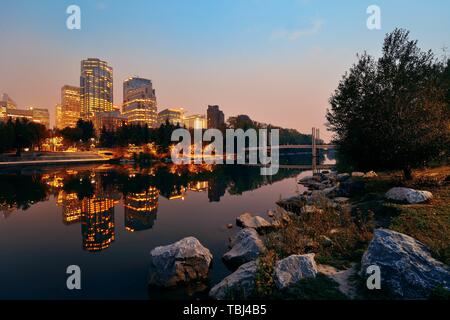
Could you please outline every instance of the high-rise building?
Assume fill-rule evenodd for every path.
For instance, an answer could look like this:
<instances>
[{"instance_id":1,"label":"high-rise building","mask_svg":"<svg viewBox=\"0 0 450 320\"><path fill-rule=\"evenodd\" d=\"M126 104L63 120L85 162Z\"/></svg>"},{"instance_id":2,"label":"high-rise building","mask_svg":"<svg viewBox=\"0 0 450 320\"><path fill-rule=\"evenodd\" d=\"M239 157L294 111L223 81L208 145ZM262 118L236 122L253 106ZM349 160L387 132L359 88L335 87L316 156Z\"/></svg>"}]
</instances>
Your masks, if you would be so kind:
<instances>
[{"instance_id":1,"label":"high-rise building","mask_svg":"<svg viewBox=\"0 0 450 320\"><path fill-rule=\"evenodd\" d=\"M187 129L206 129L207 127L207 120L205 116L203 115L190 115L192 116L188 116L184 117L183 121L184 125Z\"/></svg>"},{"instance_id":2,"label":"high-rise building","mask_svg":"<svg viewBox=\"0 0 450 320\"><path fill-rule=\"evenodd\" d=\"M152 128L157 127L157 103L155 91L153 88L151 80L136 77L132 77L124 81L123 88L123 101L122 112L127 119L129 124L134 124L147 125Z\"/></svg>"},{"instance_id":3,"label":"high-rise building","mask_svg":"<svg viewBox=\"0 0 450 320\"><path fill-rule=\"evenodd\" d=\"M57 128L62 129L68 127L74 128L81 115L80 88L73 86L66 85L61 88L61 102L59 106L60 110L58 111L58 107L57 105L56 126ZM59 119L58 116L58 112L59 112Z\"/></svg>"},{"instance_id":4,"label":"high-rise building","mask_svg":"<svg viewBox=\"0 0 450 320\"><path fill-rule=\"evenodd\" d=\"M63 119L62 108L61 104L57 104L55 107L55 127L59 129L63 129Z\"/></svg>"},{"instance_id":5,"label":"high-rise building","mask_svg":"<svg viewBox=\"0 0 450 320\"><path fill-rule=\"evenodd\" d=\"M81 62L80 90L81 110L81 118L85 120L93 120L96 113L113 111L113 71L112 67L108 66L107 62L94 58L90 58Z\"/></svg>"},{"instance_id":6,"label":"high-rise building","mask_svg":"<svg viewBox=\"0 0 450 320\"><path fill-rule=\"evenodd\" d=\"M225 125L225 118L224 114L219 108L219 106L215 105L209 105L207 111L207 127L210 128L220 129L224 129Z\"/></svg>"},{"instance_id":7,"label":"high-rise building","mask_svg":"<svg viewBox=\"0 0 450 320\"><path fill-rule=\"evenodd\" d=\"M17 104L10 98L8 94L4 93L0 101L0 107L3 107L9 109L17 109Z\"/></svg>"},{"instance_id":8,"label":"high-rise building","mask_svg":"<svg viewBox=\"0 0 450 320\"><path fill-rule=\"evenodd\" d=\"M162 111L158 113L158 126L160 126L168 121L170 124L183 126L184 124L184 114L185 112L183 108L170 108L168 109L162 110Z\"/></svg>"}]
</instances>

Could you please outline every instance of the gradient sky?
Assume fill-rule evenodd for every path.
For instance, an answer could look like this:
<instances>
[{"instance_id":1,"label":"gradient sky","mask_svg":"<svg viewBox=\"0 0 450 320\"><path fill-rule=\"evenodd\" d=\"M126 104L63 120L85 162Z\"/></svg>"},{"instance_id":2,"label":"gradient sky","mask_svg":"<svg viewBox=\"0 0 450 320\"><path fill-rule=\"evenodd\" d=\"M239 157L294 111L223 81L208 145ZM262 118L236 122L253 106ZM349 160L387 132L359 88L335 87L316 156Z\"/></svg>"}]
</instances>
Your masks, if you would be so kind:
<instances>
[{"instance_id":1,"label":"gradient sky","mask_svg":"<svg viewBox=\"0 0 450 320\"><path fill-rule=\"evenodd\" d=\"M326 140L330 137L324 126L328 100L341 77L356 59L356 53L366 51L378 57L384 35L397 27L407 28L422 48L432 50L441 56L443 47L450 46L450 18L450 0L423 1L413 0L327 0L109 0L38 0L0 0L0 93L7 92L22 108L29 105L49 108L54 122L54 105L59 102L60 89L63 84L79 85L80 61L88 57L96 57L107 61L114 69L114 103L120 106L122 99L122 80L134 75L151 79L157 92L159 109L176 106L183 106L191 113L205 113L208 104L219 104L226 115L247 114L256 120L296 129L309 133L312 126L320 127ZM382 31L371 31L366 28L366 8L372 4L380 5L382 12ZM78 4L82 11L82 30L67 30L66 25L66 7L71 4Z\"/></svg>"}]
</instances>

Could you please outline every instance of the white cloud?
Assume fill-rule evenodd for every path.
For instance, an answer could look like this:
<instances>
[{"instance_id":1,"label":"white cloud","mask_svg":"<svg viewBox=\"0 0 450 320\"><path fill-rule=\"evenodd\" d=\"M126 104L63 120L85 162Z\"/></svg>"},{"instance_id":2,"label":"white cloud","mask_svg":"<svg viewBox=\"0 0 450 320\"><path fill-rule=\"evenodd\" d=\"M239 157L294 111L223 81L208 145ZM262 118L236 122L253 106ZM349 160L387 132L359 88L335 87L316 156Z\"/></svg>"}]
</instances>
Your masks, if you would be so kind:
<instances>
[{"instance_id":1,"label":"white cloud","mask_svg":"<svg viewBox=\"0 0 450 320\"><path fill-rule=\"evenodd\" d=\"M324 23L323 20L318 19L313 22L312 25L306 28L302 29L289 30L285 28L275 31L272 33L270 38L271 40L284 39L291 41L295 41L301 38L311 36L316 34L320 32Z\"/></svg>"}]
</instances>

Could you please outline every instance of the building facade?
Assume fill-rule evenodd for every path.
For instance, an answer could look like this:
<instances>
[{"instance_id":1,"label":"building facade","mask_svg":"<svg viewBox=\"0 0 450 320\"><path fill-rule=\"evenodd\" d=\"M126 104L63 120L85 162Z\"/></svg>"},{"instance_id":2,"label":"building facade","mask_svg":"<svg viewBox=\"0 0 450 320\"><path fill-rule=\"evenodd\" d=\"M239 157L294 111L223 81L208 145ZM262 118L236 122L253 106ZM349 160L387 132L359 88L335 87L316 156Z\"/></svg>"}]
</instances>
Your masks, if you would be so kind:
<instances>
[{"instance_id":1,"label":"building facade","mask_svg":"<svg viewBox=\"0 0 450 320\"><path fill-rule=\"evenodd\" d=\"M184 117L183 121L184 125L187 129L207 129L207 120L205 116L203 115L190 115L192 116L188 116Z\"/></svg>"},{"instance_id":2,"label":"building facade","mask_svg":"<svg viewBox=\"0 0 450 320\"><path fill-rule=\"evenodd\" d=\"M104 127L106 131L113 132L119 128L125 123L127 123L127 119L119 112L121 111L117 111L103 112L99 112L95 114L95 118L93 120L94 127L98 136L99 136Z\"/></svg>"},{"instance_id":3,"label":"building facade","mask_svg":"<svg viewBox=\"0 0 450 320\"><path fill-rule=\"evenodd\" d=\"M108 112L113 111L113 69L104 61L94 58L90 58L81 62L80 90L81 112L81 118L85 120L93 120L97 112Z\"/></svg>"},{"instance_id":4,"label":"building facade","mask_svg":"<svg viewBox=\"0 0 450 320\"><path fill-rule=\"evenodd\" d=\"M157 127L158 119L156 94L153 88L151 80L135 77L125 80L123 86L123 102L122 111L124 116L126 117L129 124L147 125L152 128Z\"/></svg>"},{"instance_id":5,"label":"building facade","mask_svg":"<svg viewBox=\"0 0 450 320\"><path fill-rule=\"evenodd\" d=\"M56 114L56 128L61 129L68 127L74 128L81 115L80 87L66 85L61 88L61 101L60 105L57 105Z\"/></svg>"},{"instance_id":6,"label":"building facade","mask_svg":"<svg viewBox=\"0 0 450 320\"><path fill-rule=\"evenodd\" d=\"M158 126L160 126L168 121L170 123L174 125L178 125L183 126L184 124L184 114L185 112L183 108L171 108L163 110L158 114Z\"/></svg>"},{"instance_id":7,"label":"building facade","mask_svg":"<svg viewBox=\"0 0 450 320\"><path fill-rule=\"evenodd\" d=\"M219 129L224 129L225 127L225 117L224 113L220 110L219 106L215 105L209 105L207 111L207 126L208 128Z\"/></svg>"},{"instance_id":8,"label":"building facade","mask_svg":"<svg viewBox=\"0 0 450 320\"><path fill-rule=\"evenodd\" d=\"M33 107L29 107L28 109L6 109L6 119L10 118L14 121L17 119L26 119L30 121L44 125L48 129L50 126L50 118L48 109L37 108Z\"/></svg>"}]
</instances>

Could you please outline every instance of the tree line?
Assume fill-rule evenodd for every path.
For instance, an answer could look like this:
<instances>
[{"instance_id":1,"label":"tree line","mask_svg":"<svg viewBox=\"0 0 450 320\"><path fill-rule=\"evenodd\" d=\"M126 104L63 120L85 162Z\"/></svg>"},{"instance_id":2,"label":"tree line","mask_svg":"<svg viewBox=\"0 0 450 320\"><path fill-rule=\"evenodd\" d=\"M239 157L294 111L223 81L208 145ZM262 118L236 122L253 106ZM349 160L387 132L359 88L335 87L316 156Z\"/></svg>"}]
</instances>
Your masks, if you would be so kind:
<instances>
[{"instance_id":1,"label":"tree line","mask_svg":"<svg viewBox=\"0 0 450 320\"><path fill-rule=\"evenodd\" d=\"M365 170L402 169L406 178L411 179L413 168L425 166L432 161L448 161L450 146L450 59L438 58L433 52L420 49L416 40L411 40L408 31L396 28L392 33L387 34L382 49L382 55L377 59L366 53L358 55L358 60L343 77L330 100L331 109L327 112L328 128L335 133L334 142L338 145L339 155L356 169Z\"/></svg>"},{"instance_id":2,"label":"tree line","mask_svg":"<svg viewBox=\"0 0 450 320\"><path fill-rule=\"evenodd\" d=\"M30 121L26 118L16 119L9 118L6 122L0 122L0 153L9 152L14 150L19 157L23 149L28 148L32 150L36 148L41 149L43 141L50 135L47 129L44 125Z\"/></svg>"}]
</instances>

